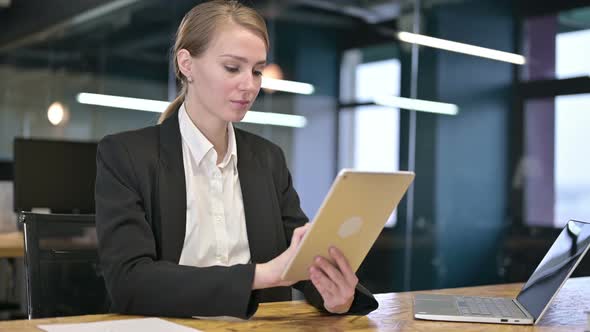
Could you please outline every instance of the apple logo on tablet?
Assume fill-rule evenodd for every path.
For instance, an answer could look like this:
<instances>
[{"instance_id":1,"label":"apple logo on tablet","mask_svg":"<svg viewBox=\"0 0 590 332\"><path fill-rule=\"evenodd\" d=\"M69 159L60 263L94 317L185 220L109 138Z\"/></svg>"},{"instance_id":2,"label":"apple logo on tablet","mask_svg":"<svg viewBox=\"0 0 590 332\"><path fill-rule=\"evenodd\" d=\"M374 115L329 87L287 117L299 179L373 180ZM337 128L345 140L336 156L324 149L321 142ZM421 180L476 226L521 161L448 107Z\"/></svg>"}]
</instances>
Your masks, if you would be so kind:
<instances>
[{"instance_id":1,"label":"apple logo on tablet","mask_svg":"<svg viewBox=\"0 0 590 332\"><path fill-rule=\"evenodd\" d=\"M338 235L342 238L346 238L351 236L359 232L361 228L363 222L361 218L357 216L353 217L351 217L351 218L342 223L338 231Z\"/></svg>"}]
</instances>

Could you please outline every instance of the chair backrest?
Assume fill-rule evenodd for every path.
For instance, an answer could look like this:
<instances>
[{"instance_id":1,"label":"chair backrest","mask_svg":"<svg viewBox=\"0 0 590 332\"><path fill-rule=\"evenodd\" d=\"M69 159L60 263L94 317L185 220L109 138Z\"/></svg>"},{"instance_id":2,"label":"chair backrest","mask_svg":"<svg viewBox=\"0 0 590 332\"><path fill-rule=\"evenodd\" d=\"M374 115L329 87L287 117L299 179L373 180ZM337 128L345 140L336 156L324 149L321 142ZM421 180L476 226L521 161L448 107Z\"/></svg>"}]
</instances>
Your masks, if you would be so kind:
<instances>
[{"instance_id":1,"label":"chair backrest","mask_svg":"<svg viewBox=\"0 0 590 332\"><path fill-rule=\"evenodd\" d=\"M61 316L106 313L109 305L108 298L98 259L95 215L60 214L42 214L23 212L19 214L19 220L23 225L25 236L25 255L28 318L56 317Z\"/></svg>"}]
</instances>

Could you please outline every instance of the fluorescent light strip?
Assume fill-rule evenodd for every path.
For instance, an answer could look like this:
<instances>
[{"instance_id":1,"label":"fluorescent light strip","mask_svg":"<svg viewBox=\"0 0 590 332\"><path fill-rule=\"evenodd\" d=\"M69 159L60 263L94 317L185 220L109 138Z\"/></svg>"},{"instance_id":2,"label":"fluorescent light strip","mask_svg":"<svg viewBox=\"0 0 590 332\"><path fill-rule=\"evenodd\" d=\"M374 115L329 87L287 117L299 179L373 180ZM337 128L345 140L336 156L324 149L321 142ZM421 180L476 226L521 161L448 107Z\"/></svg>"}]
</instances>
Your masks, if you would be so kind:
<instances>
[{"instance_id":1,"label":"fluorescent light strip","mask_svg":"<svg viewBox=\"0 0 590 332\"><path fill-rule=\"evenodd\" d=\"M296 115L276 113L266 112L259 112L250 110L246 114L242 121L248 123L263 124L279 126L285 126L289 127L302 128L306 126L307 122L306 118L302 116Z\"/></svg>"},{"instance_id":2,"label":"fluorescent light strip","mask_svg":"<svg viewBox=\"0 0 590 332\"><path fill-rule=\"evenodd\" d=\"M458 115L458 109L457 105L448 103L435 102L417 99L413 99L394 96L379 96L374 98L374 103L382 106L393 107L404 109L450 115Z\"/></svg>"},{"instance_id":3,"label":"fluorescent light strip","mask_svg":"<svg viewBox=\"0 0 590 332\"><path fill-rule=\"evenodd\" d=\"M95 105L109 107L128 109L153 112L163 112L170 103L168 102L155 100L108 95L101 94L87 93L78 93L76 97L77 101L82 104Z\"/></svg>"},{"instance_id":4,"label":"fluorescent light strip","mask_svg":"<svg viewBox=\"0 0 590 332\"><path fill-rule=\"evenodd\" d=\"M277 91L281 91L302 94L308 95L312 94L315 90L314 86L310 84L292 81L284 80L280 80L266 77L262 77L262 81L261 86L263 88Z\"/></svg>"},{"instance_id":5,"label":"fluorescent light strip","mask_svg":"<svg viewBox=\"0 0 590 332\"><path fill-rule=\"evenodd\" d=\"M83 104L119 108L162 113L170 103L165 101L107 95L102 94L86 93L85 92L77 94L76 99L79 103ZM242 122L248 123L263 124L300 128L305 127L307 123L306 117L296 115L265 112L258 112L249 110L246 114Z\"/></svg>"},{"instance_id":6,"label":"fluorescent light strip","mask_svg":"<svg viewBox=\"0 0 590 332\"><path fill-rule=\"evenodd\" d=\"M402 41L415 44L437 48L455 52L467 54L516 64L520 65L524 65L526 61L525 57L521 55L496 50L447 40L406 32L398 32L397 37Z\"/></svg>"}]
</instances>

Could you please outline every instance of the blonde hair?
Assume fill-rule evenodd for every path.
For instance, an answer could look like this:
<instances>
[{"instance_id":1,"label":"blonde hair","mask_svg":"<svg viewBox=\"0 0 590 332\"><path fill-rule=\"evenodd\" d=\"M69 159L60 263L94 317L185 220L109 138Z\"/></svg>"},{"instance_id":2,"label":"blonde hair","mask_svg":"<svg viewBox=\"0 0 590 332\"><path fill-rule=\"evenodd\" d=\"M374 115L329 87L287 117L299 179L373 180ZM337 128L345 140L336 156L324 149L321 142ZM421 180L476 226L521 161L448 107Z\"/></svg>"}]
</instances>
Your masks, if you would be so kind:
<instances>
[{"instance_id":1,"label":"blonde hair","mask_svg":"<svg viewBox=\"0 0 590 332\"><path fill-rule=\"evenodd\" d=\"M269 38L265 22L261 15L257 13L254 9L245 6L234 0L214 0L197 5L187 12L181 22L178 28L172 56L174 57L174 68L177 79L181 81L181 90L179 94L175 99L160 116L158 123L161 123L179 108L184 101L187 90L187 78L180 72L176 56L179 50L184 49L188 50L193 57L197 57L205 52L213 38L216 30L220 25L232 22L237 24L249 30L260 37L265 42L267 52L269 48Z\"/></svg>"}]
</instances>

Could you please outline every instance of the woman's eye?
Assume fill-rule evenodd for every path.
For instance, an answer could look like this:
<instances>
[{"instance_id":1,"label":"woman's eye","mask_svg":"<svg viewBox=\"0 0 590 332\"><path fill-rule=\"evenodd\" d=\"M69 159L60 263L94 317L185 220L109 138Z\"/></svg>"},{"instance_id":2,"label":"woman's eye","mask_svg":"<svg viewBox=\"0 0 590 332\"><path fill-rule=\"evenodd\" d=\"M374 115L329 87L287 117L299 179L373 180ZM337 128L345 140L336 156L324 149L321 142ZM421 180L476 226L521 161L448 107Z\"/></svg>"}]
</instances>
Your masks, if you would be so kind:
<instances>
[{"instance_id":1,"label":"woman's eye","mask_svg":"<svg viewBox=\"0 0 590 332\"><path fill-rule=\"evenodd\" d=\"M225 66L225 68L228 72L233 73L234 73L238 72L239 68L235 67Z\"/></svg>"},{"instance_id":2,"label":"woman's eye","mask_svg":"<svg viewBox=\"0 0 590 332\"><path fill-rule=\"evenodd\" d=\"M257 76L262 76L262 71L254 71L254 75Z\"/></svg>"}]
</instances>

